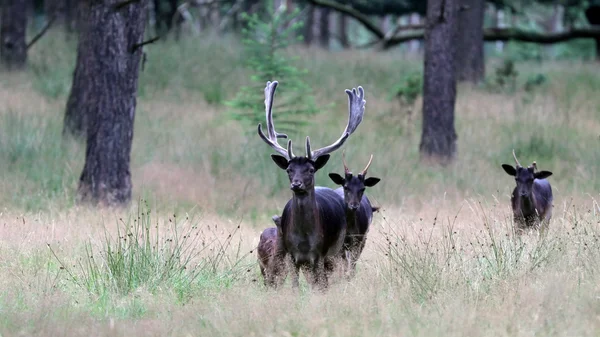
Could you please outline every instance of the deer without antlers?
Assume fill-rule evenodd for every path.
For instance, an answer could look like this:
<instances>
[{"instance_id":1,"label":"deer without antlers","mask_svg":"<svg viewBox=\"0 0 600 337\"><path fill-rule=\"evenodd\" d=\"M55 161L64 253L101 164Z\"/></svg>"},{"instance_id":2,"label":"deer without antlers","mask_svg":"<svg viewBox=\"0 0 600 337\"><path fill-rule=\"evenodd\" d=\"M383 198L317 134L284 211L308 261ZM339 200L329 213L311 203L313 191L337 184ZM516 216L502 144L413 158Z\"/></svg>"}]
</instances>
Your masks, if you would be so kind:
<instances>
[{"instance_id":1,"label":"deer without antlers","mask_svg":"<svg viewBox=\"0 0 600 337\"><path fill-rule=\"evenodd\" d=\"M553 195L551 186L547 178L553 174L549 171L537 171L537 164L533 161L533 165L526 168L521 166L513 149L513 157L516 163L516 167L506 164L502 164L504 171L508 174L515 177L516 185L512 193L511 199L511 203L514 216L514 221L520 231L529 228L547 227L552 215L552 209Z\"/></svg>"},{"instance_id":2,"label":"deer without antlers","mask_svg":"<svg viewBox=\"0 0 600 337\"><path fill-rule=\"evenodd\" d=\"M287 172L293 196L285 205L281 218L281 234L278 241L274 261L283 261L288 254L292 261L292 285L298 287L299 269L308 271L307 278L311 284L323 288L327 286L326 264L329 271L334 264L333 259L338 255L344 242L346 229L345 209L342 198L331 189L323 187L315 187L314 177L316 172L325 166L330 157L330 154L342 146L362 121L365 104L363 88L359 86L358 89L346 90L349 104L349 118L345 129L340 138L331 145L314 150L311 149L310 137L306 137L306 156L296 156L293 152L292 141L288 140L287 149L278 144L278 138L285 138L275 131L272 114L273 98L278 82L267 82L265 89L265 102L267 129L267 135L262 130L262 125L258 124L258 135L279 154L270 155L276 165ZM269 284L276 286L282 282L282 263L271 263L268 274Z\"/></svg>"},{"instance_id":3,"label":"deer without antlers","mask_svg":"<svg viewBox=\"0 0 600 337\"><path fill-rule=\"evenodd\" d=\"M366 178L368 170L372 162L373 154L370 159L364 170L355 176L351 172L348 167L345 160L345 155L344 151L342 155L344 170L344 177L336 173L330 173L329 176L334 183L343 186L334 190L345 199L347 228L343 252L343 257L347 260L349 271L348 277L353 277L356 269L356 263L361 254L366 242L366 237L372 220L373 214L378 208L373 207L368 199L364 194L365 188L375 186L381 179L374 177Z\"/></svg>"}]
</instances>

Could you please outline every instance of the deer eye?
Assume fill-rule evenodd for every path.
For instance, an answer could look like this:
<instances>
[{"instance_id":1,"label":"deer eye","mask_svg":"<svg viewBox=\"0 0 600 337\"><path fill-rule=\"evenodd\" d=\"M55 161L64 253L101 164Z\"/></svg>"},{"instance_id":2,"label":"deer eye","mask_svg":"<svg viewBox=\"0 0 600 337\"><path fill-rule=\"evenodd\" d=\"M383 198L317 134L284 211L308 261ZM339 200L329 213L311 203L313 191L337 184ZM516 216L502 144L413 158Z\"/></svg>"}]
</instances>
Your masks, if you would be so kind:
<instances>
[{"instance_id":1,"label":"deer eye","mask_svg":"<svg viewBox=\"0 0 600 337\"><path fill-rule=\"evenodd\" d=\"M309 168L309 173L313 174L315 172L314 168Z\"/></svg>"},{"instance_id":2,"label":"deer eye","mask_svg":"<svg viewBox=\"0 0 600 337\"><path fill-rule=\"evenodd\" d=\"M288 174L291 173L292 170L289 168L287 169L286 170L286 171Z\"/></svg>"}]
</instances>

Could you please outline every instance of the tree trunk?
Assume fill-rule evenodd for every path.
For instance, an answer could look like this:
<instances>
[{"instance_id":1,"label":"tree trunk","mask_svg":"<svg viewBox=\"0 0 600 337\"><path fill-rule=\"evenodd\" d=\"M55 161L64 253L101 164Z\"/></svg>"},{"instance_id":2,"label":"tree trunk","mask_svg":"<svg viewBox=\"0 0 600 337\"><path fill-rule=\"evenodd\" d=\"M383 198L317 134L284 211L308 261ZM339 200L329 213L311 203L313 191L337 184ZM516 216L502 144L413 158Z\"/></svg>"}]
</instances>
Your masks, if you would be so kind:
<instances>
[{"instance_id":1,"label":"tree trunk","mask_svg":"<svg viewBox=\"0 0 600 337\"><path fill-rule=\"evenodd\" d=\"M303 37L305 45L309 46L312 44L314 35L313 33L313 29L315 12L315 6L309 4L308 7L307 14L303 29L304 31Z\"/></svg>"},{"instance_id":2,"label":"tree trunk","mask_svg":"<svg viewBox=\"0 0 600 337\"><path fill-rule=\"evenodd\" d=\"M129 4L116 11L113 6L123 0L104 0L92 2L86 1L81 5L85 17L79 39L77 61L67 114L84 116L88 123L85 127L87 138L86 157L78 192L80 201L109 206L128 203L131 197L130 154L133 136L133 128L136 105L136 96L140 62L142 54L142 42L147 12L147 0L141 0ZM68 119L64 119L67 128Z\"/></svg>"},{"instance_id":3,"label":"tree trunk","mask_svg":"<svg viewBox=\"0 0 600 337\"><path fill-rule=\"evenodd\" d=\"M348 18L345 14L341 13L338 13L338 31L339 35L340 43L343 48L349 48L350 45L349 42L347 29L348 25Z\"/></svg>"},{"instance_id":4,"label":"tree trunk","mask_svg":"<svg viewBox=\"0 0 600 337\"><path fill-rule=\"evenodd\" d=\"M329 8L320 8L319 32L319 41L322 48L328 49L330 40L329 19L331 11Z\"/></svg>"},{"instance_id":5,"label":"tree trunk","mask_svg":"<svg viewBox=\"0 0 600 337\"><path fill-rule=\"evenodd\" d=\"M596 5L598 6L591 6L586 9L585 14L588 21L591 25L600 25L600 5ZM600 62L600 37L596 37L595 39L596 53L596 60Z\"/></svg>"},{"instance_id":6,"label":"tree trunk","mask_svg":"<svg viewBox=\"0 0 600 337\"><path fill-rule=\"evenodd\" d=\"M26 27L27 25L27 2L22 0L3 0L2 5L2 14L0 22L0 57L3 65L10 69L19 69L24 67L27 61Z\"/></svg>"},{"instance_id":7,"label":"tree trunk","mask_svg":"<svg viewBox=\"0 0 600 337\"><path fill-rule=\"evenodd\" d=\"M458 17L458 27L456 69L458 81L465 81L473 83L480 83L484 78L485 72L484 49L483 23L484 17L484 0L460 0L460 7Z\"/></svg>"},{"instance_id":8,"label":"tree trunk","mask_svg":"<svg viewBox=\"0 0 600 337\"><path fill-rule=\"evenodd\" d=\"M456 152L456 141L457 137L454 125L454 112L456 96L455 57L455 46L457 26L457 0L428 0L427 17L427 24L425 34L424 74L423 97L423 112L422 135L420 146L421 159L431 159L437 162L445 163L453 159Z\"/></svg>"}]
</instances>

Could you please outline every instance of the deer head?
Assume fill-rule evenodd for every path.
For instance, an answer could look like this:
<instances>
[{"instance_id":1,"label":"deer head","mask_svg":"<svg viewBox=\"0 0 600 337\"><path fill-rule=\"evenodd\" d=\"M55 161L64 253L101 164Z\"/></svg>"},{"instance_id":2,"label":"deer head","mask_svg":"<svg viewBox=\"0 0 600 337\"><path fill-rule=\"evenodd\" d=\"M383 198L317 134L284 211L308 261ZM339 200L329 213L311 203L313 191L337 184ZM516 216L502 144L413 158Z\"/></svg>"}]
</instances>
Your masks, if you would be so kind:
<instances>
[{"instance_id":1,"label":"deer head","mask_svg":"<svg viewBox=\"0 0 600 337\"><path fill-rule=\"evenodd\" d=\"M514 167L508 164L501 164L506 173L510 175L515 177L516 183L516 190L517 196L523 197L527 198L532 195L533 183L535 179L543 179L547 178L553 174L549 171L537 171L537 165L535 161L533 165L526 168L522 167L517 158L513 149L513 157L517 166Z\"/></svg>"},{"instance_id":2,"label":"deer head","mask_svg":"<svg viewBox=\"0 0 600 337\"><path fill-rule=\"evenodd\" d=\"M356 176L354 176L347 166L345 159L345 155L344 151L342 155L344 168L344 177L336 173L330 173L329 176L334 183L343 187L344 193L344 198L347 208L352 211L356 211L360 206L363 195L366 187L374 187L380 180L380 178L372 177L366 179L367 172L372 162L373 155L371 155L370 159L364 170L363 170Z\"/></svg>"},{"instance_id":3,"label":"deer head","mask_svg":"<svg viewBox=\"0 0 600 337\"><path fill-rule=\"evenodd\" d=\"M313 151L311 147L310 139L307 135L305 146L306 156L295 156L293 152L292 140L288 140L287 149L278 144L278 138L287 138L287 135L276 132L274 127L272 111L273 103L273 99L278 82L267 82L265 89L265 106L266 112L267 134L265 135L262 129L262 124L258 124L258 133L261 138L279 154L272 154L271 157L277 166L287 171L290 183L290 187L296 195L305 194L315 188L314 176L315 172L324 167L330 157L330 154L342 146L362 121L366 101L364 99L364 91L362 87L355 89L345 91L348 96L349 112L348 122L344 131L339 139L330 145Z\"/></svg>"}]
</instances>

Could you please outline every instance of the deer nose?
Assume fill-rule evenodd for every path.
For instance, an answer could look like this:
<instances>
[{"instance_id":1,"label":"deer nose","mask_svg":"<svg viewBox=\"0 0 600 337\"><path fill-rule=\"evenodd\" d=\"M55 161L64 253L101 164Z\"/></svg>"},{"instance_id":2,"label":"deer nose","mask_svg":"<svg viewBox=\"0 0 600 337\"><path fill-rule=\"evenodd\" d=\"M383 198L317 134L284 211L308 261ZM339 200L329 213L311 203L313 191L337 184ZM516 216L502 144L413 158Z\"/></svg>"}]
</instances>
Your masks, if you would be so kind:
<instances>
[{"instance_id":1,"label":"deer nose","mask_svg":"<svg viewBox=\"0 0 600 337\"><path fill-rule=\"evenodd\" d=\"M521 192L520 195L522 197L527 197L528 195L528 193L526 192Z\"/></svg>"},{"instance_id":2,"label":"deer nose","mask_svg":"<svg viewBox=\"0 0 600 337\"><path fill-rule=\"evenodd\" d=\"M350 203L349 206L350 210L353 210L354 211L358 209L359 208L359 204L357 203Z\"/></svg>"},{"instance_id":3,"label":"deer nose","mask_svg":"<svg viewBox=\"0 0 600 337\"><path fill-rule=\"evenodd\" d=\"M293 190L297 190L301 188L303 183L294 181L293 183L292 181L290 188Z\"/></svg>"}]
</instances>

